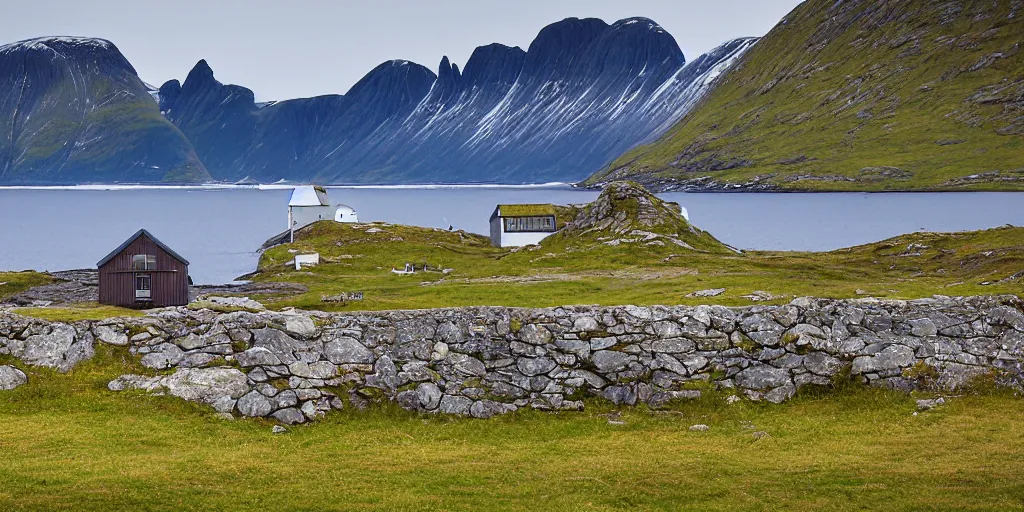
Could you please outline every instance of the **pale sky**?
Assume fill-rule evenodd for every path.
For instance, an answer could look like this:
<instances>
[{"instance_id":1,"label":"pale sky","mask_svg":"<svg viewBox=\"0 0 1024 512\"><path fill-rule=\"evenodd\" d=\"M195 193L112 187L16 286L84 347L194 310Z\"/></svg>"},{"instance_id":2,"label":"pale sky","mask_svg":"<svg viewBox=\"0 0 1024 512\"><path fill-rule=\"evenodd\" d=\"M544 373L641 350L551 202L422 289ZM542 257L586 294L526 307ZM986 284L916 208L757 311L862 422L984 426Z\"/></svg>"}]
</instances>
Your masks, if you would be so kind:
<instances>
[{"instance_id":1,"label":"pale sky","mask_svg":"<svg viewBox=\"0 0 1024 512\"><path fill-rule=\"evenodd\" d=\"M444 54L462 68L475 47L495 42L526 48L542 27L567 17L598 17L609 23L638 15L653 19L675 37L688 61L726 41L738 37L764 35L801 0L361 0L162 0L0 0L0 44L42 36L70 35L106 38L114 42L146 81L156 86L171 78L183 79L198 60L206 58L220 81L252 88L258 100L276 100L345 92L373 67L389 59L405 59L422 64L434 71Z\"/></svg>"}]
</instances>

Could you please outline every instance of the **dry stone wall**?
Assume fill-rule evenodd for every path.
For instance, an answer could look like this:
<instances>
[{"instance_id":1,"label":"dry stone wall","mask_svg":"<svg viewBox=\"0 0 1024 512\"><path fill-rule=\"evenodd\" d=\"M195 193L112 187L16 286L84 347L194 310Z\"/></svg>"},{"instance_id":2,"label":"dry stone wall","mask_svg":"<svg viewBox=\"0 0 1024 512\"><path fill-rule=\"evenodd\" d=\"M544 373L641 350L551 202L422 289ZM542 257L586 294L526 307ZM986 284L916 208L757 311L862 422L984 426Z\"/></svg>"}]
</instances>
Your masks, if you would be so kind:
<instances>
[{"instance_id":1,"label":"dry stone wall","mask_svg":"<svg viewBox=\"0 0 1024 512\"><path fill-rule=\"evenodd\" d=\"M924 386L956 390L980 375L993 375L1003 384L1020 387L1024 379L1024 305L1018 297L938 298L910 301L796 299L788 305L741 307L564 307L541 309L483 307L359 313L277 312L216 313L208 310L164 309L145 317L61 324L0 313L0 355L12 356L24 368L44 366L66 371L94 354L96 343L127 347L154 375L122 375L109 383L110 390L141 389L208 404L222 415L270 417L288 425L315 419L334 409L391 399L407 409L484 418L526 407L553 410L582 409L584 397L597 396L618 404L659 406L700 396L701 390L717 388L748 399L783 402L805 385L827 385L845 374L873 385L911 391ZM6 382L23 382L21 371L5 369Z\"/></svg>"}]
</instances>

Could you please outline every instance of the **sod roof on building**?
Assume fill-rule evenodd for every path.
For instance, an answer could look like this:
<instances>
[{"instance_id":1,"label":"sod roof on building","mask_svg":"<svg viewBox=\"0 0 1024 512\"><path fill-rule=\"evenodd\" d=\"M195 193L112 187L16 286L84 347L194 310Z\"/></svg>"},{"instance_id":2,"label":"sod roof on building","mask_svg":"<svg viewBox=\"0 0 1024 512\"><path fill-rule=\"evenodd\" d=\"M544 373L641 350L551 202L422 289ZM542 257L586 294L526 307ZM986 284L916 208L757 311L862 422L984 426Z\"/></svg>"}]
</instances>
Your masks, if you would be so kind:
<instances>
[{"instance_id":1,"label":"sod roof on building","mask_svg":"<svg viewBox=\"0 0 1024 512\"><path fill-rule=\"evenodd\" d=\"M507 204L503 205L498 205L498 209L500 216L505 217L544 216L556 216L556 211L555 206L551 204Z\"/></svg>"}]
</instances>

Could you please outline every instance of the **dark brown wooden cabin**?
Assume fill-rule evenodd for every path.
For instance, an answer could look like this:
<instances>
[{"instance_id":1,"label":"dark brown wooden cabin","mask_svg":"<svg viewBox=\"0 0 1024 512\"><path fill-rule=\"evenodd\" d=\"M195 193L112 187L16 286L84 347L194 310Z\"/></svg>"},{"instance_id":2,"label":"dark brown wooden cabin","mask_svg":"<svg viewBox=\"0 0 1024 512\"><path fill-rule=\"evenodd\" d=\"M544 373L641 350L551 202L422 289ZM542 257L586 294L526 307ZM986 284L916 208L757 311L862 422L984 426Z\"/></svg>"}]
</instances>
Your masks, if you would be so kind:
<instances>
[{"instance_id":1,"label":"dark brown wooden cabin","mask_svg":"<svg viewBox=\"0 0 1024 512\"><path fill-rule=\"evenodd\" d=\"M141 229L111 253L97 263L99 274L99 303L134 308L145 308L188 305L189 301L189 288L188 261L161 242L145 229Z\"/></svg>"}]
</instances>

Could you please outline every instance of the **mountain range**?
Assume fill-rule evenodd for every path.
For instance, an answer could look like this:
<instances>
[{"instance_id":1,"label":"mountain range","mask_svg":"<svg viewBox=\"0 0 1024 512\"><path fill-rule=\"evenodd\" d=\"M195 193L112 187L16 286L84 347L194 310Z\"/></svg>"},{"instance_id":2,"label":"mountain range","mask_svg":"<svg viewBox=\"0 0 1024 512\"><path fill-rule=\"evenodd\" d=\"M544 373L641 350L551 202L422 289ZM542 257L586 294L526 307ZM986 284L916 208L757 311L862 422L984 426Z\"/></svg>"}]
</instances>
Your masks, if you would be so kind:
<instances>
[{"instance_id":1,"label":"mountain range","mask_svg":"<svg viewBox=\"0 0 1024 512\"><path fill-rule=\"evenodd\" d=\"M621 179L636 180L655 190L1024 190L1024 23L1024 0L973 0L951 1L915 0L807 0L776 25L680 122L657 141L629 152L586 181L590 186Z\"/></svg>"},{"instance_id":2,"label":"mountain range","mask_svg":"<svg viewBox=\"0 0 1024 512\"><path fill-rule=\"evenodd\" d=\"M265 183L280 180L326 183L522 183L581 180L636 145L653 141L676 123L757 40L752 38L735 39L688 63L672 35L647 18L629 18L610 25L598 19L570 18L545 27L527 49L494 44L477 48L462 69L443 57L436 72L409 61L388 61L375 68L346 93L258 104L249 88L219 83L207 61L200 61L182 82L171 80L151 92L113 43L99 38L46 38L0 46L0 84L8 92L0 105L0 183L185 182L210 180L233 181L246 177Z\"/></svg>"},{"instance_id":3,"label":"mountain range","mask_svg":"<svg viewBox=\"0 0 1024 512\"><path fill-rule=\"evenodd\" d=\"M635 180L654 190L865 190L1024 190L1024 0L805 0L761 39L735 39L687 63L674 38L649 18L630 18L611 24L595 19L566 19L543 28L527 49L494 44L477 48L462 68L443 57L435 71L408 61L388 61L375 68L344 94L259 103L248 88L220 83L207 61L200 61L182 81L172 80L157 88L147 86L113 44L100 38L44 38L0 46L0 185L115 182L289 181L327 183L530 183L562 181L597 187L614 180Z\"/></svg>"}]
</instances>

